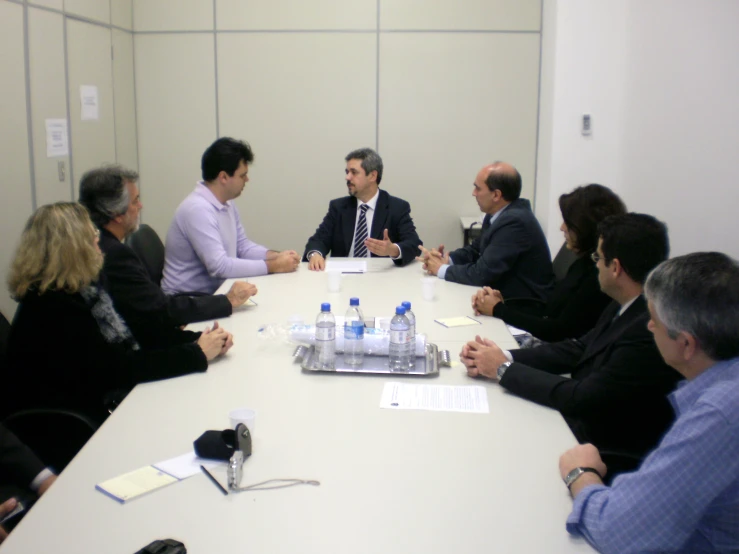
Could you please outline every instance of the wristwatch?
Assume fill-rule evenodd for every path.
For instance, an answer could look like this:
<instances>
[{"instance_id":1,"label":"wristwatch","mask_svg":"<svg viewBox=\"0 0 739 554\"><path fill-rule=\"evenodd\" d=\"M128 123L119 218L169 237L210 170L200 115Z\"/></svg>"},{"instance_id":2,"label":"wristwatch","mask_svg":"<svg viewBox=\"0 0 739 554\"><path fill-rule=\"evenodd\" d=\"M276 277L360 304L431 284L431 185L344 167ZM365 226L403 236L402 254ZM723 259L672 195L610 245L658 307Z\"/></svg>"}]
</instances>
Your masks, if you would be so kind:
<instances>
[{"instance_id":1,"label":"wristwatch","mask_svg":"<svg viewBox=\"0 0 739 554\"><path fill-rule=\"evenodd\" d=\"M568 489L570 489L572 484L582 475L589 472L596 474L602 481L602 477L599 472L595 469L591 467L576 467L568 473L566 477L564 478L564 482Z\"/></svg>"},{"instance_id":2,"label":"wristwatch","mask_svg":"<svg viewBox=\"0 0 739 554\"><path fill-rule=\"evenodd\" d=\"M309 253L306 259L309 260L311 259L313 255L320 254L318 255L322 254L318 251L313 251Z\"/></svg>"},{"instance_id":3,"label":"wristwatch","mask_svg":"<svg viewBox=\"0 0 739 554\"><path fill-rule=\"evenodd\" d=\"M507 370L512 364L514 362L506 361L499 366L496 371L497 379L501 380Z\"/></svg>"}]
</instances>

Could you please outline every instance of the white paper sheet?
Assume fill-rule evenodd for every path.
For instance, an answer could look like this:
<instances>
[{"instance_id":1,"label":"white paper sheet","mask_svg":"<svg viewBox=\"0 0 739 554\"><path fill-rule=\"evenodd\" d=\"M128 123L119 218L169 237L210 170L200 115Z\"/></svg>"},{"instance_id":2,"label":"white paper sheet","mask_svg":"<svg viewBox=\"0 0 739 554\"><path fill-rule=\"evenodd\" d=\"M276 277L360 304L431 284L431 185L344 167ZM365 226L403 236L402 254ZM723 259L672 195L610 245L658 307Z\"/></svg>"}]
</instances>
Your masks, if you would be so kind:
<instances>
[{"instance_id":1,"label":"white paper sheet","mask_svg":"<svg viewBox=\"0 0 739 554\"><path fill-rule=\"evenodd\" d=\"M385 383L379 407L389 409L406 409L461 412L470 413L489 413L489 409L486 389L480 386L419 385L393 382Z\"/></svg>"},{"instance_id":2,"label":"white paper sheet","mask_svg":"<svg viewBox=\"0 0 739 554\"><path fill-rule=\"evenodd\" d=\"M88 121L99 120L99 106L98 87L91 85L81 85L80 88L81 116L81 121Z\"/></svg>"},{"instance_id":3,"label":"white paper sheet","mask_svg":"<svg viewBox=\"0 0 739 554\"><path fill-rule=\"evenodd\" d=\"M215 460L205 459L197 457L193 451L174 458L157 463L152 465L157 469L179 480L187 478L195 474L200 472L200 465L202 465L207 469L212 469L225 462Z\"/></svg>"},{"instance_id":4,"label":"white paper sheet","mask_svg":"<svg viewBox=\"0 0 739 554\"><path fill-rule=\"evenodd\" d=\"M365 273L367 270L367 261L337 261L327 260L325 271L340 271L343 273Z\"/></svg>"},{"instance_id":5,"label":"white paper sheet","mask_svg":"<svg viewBox=\"0 0 739 554\"><path fill-rule=\"evenodd\" d=\"M512 336L519 336L528 334L528 332L526 331L510 325L507 325L507 327Z\"/></svg>"},{"instance_id":6,"label":"white paper sheet","mask_svg":"<svg viewBox=\"0 0 739 554\"><path fill-rule=\"evenodd\" d=\"M67 121L66 119L45 119L47 157L57 157L69 155Z\"/></svg>"}]
</instances>

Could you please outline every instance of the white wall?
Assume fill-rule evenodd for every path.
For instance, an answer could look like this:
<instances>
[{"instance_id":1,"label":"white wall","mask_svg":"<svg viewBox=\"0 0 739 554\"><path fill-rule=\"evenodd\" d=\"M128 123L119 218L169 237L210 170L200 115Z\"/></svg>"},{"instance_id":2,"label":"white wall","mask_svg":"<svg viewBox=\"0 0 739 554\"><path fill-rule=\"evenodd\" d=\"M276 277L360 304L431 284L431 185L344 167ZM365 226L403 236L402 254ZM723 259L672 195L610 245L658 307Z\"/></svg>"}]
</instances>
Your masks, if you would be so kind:
<instances>
[{"instance_id":1,"label":"white wall","mask_svg":"<svg viewBox=\"0 0 739 554\"><path fill-rule=\"evenodd\" d=\"M5 281L24 223L36 207L56 201L72 201L76 196L79 178L86 169L107 162L120 162L137 169L137 149L135 119L131 0L32 0L28 2L0 0L0 74L4 78L0 93L0 163L5 177L0 194L0 230L3 238L0 250L0 310L11 319L16 306L6 291ZM46 157L45 119L68 119L70 156ZM79 88L82 84L99 86L100 118L96 121L81 121Z\"/></svg>"},{"instance_id":2,"label":"white wall","mask_svg":"<svg viewBox=\"0 0 739 554\"><path fill-rule=\"evenodd\" d=\"M536 205L539 217L545 219L550 245L555 252L562 242L557 196L579 185L594 181L609 186L622 196L630 210L653 214L669 225L673 256L697 250L719 250L739 258L739 242L734 238L739 230L735 211L739 200L734 157L739 138L739 35L735 32L739 14L739 3L734 0L600 0L563 0L545 3L539 157L539 201L546 194L548 201ZM592 137L580 136L580 117L584 112L592 115Z\"/></svg>"},{"instance_id":3,"label":"white wall","mask_svg":"<svg viewBox=\"0 0 739 554\"><path fill-rule=\"evenodd\" d=\"M386 164L381 188L409 201L420 236L429 245L461 246L460 215L480 214L471 194L475 173L485 164L501 158L517 165L524 176L525 195L532 198L535 167L541 0L352 0L253 0L134 0L133 18L142 193L145 207L142 218L164 236L177 206L199 178L200 155L217 136L232 136L250 141L256 156L246 191L237 201L249 237L274 249L292 248L301 251L325 214L330 200L346 194L343 157L356 147L377 147Z\"/></svg>"}]
</instances>

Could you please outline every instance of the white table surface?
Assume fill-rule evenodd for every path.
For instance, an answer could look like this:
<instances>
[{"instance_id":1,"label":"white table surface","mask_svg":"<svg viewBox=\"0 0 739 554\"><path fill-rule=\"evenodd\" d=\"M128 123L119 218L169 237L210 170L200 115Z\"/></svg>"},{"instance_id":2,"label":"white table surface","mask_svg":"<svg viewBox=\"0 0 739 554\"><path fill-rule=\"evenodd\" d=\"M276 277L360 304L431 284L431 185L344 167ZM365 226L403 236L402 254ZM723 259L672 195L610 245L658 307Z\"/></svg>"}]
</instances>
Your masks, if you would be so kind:
<instances>
[{"instance_id":1,"label":"white table surface","mask_svg":"<svg viewBox=\"0 0 739 554\"><path fill-rule=\"evenodd\" d=\"M460 363L433 378L304 373L291 361L292 345L257 338L257 329L265 323L284 323L293 313L313 321L322 301L330 301L336 315L344 315L350 296L359 296L365 315L389 315L396 304L410 299L418 320L416 329L456 356L464 342L479 332L510 348L516 345L500 320L482 317L483 325L446 330L432 319L471 314L468 301L475 288L438 281L435 301L421 300L420 263L397 269L387 260L371 260L367 275L344 275L341 293L326 294L326 274L309 272L303 263L297 273L251 279L259 288L256 307L241 309L220 323L235 334L235 346L225 358L212 363L207 373L137 386L0 548L1 553L133 553L156 538L179 538L191 553L436 553L465 552L546 553L593 552L584 541L569 537L564 525L572 503L556 469L559 454L577 443L559 413L509 395L492 382L468 379ZM187 452L203 430L227 428L230 409L247 406L257 410L252 457L245 463L243 484L274 478L318 479L322 486L222 495L202 473L122 505L95 490L95 484L127 472ZM382 385L393 380L417 383L484 386L488 392L490 415L379 409ZM225 466L214 473L225 485Z\"/></svg>"}]
</instances>

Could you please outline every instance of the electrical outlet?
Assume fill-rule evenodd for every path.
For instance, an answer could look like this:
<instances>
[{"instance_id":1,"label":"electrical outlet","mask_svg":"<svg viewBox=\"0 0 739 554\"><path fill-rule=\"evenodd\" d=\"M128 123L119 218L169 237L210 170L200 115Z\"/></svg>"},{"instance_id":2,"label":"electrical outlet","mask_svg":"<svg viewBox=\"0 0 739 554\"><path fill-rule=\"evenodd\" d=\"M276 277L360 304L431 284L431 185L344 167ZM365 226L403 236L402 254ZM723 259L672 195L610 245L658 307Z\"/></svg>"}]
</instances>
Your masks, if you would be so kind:
<instances>
[{"instance_id":1,"label":"electrical outlet","mask_svg":"<svg viewBox=\"0 0 739 554\"><path fill-rule=\"evenodd\" d=\"M581 134L584 136L590 136L592 132L591 114L584 114L582 117L582 121Z\"/></svg>"}]
</instances>

